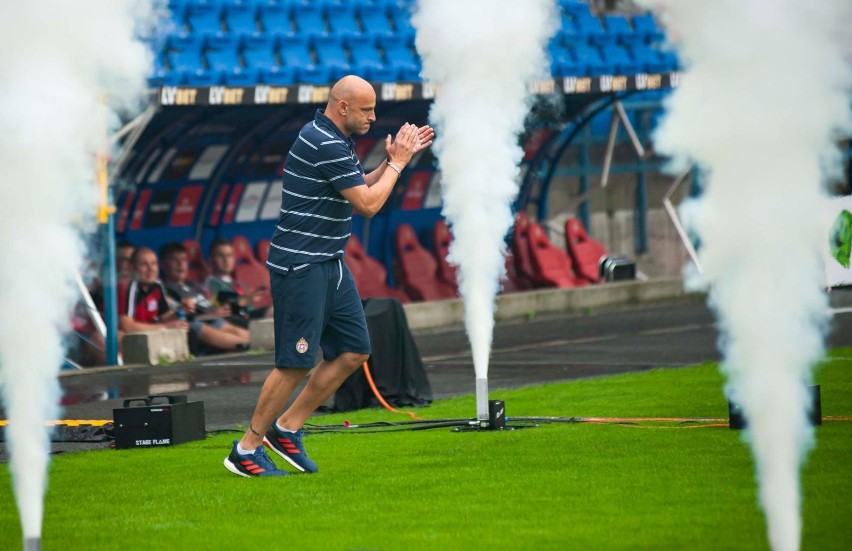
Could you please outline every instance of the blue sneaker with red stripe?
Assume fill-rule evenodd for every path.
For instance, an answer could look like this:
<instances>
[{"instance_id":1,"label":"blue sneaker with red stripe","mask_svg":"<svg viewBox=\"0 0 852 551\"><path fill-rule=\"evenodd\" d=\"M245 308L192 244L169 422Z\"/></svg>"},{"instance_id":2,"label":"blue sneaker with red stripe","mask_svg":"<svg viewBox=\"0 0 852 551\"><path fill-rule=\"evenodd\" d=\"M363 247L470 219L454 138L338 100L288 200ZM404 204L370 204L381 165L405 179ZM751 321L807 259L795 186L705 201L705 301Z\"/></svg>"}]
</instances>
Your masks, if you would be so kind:
<instances>
[{"instance_id":1,"label":"blue sneaker with red stripe","mask_svg":"<svg viewBox=\"0 0 852 551\"><path fill-rule=\"evenodd\" d=\"M234 439L232 450L228 457L225 458L224 463L225 468L237 475L245 477L251 477L255 476L262 477L284 476L290 473L277 468L267 455L263 446L259 446L252 454L239 454L237 450L238 441Z\"/></svg>"},{"instance_id":2,"label":"blue sneaker with red stripe","mask_svg":"<svg viewBox=\"0 0 852 551\"><path fill-rule=\"evenodd\" d=\"M264 437L263 443L293 466L295 468L304 473L314 473L318 472L317 465L307 456L302 442L303 430L299 430L295 432L285 431L280 430L274 422Z\"/></svg>"}]
</instances>

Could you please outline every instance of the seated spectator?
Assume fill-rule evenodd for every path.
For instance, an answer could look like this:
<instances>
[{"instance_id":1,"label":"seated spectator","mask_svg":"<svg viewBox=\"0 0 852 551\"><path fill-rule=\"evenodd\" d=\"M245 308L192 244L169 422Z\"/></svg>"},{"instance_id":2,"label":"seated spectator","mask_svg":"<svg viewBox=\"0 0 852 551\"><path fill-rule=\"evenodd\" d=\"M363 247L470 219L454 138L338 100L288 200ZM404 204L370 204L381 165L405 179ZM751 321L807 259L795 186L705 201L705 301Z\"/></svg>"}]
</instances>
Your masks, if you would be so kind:
<instances>
[{"instance_id":1,"label":"seated spectator","mask_svg":"<svg viewBox=\"0 0 852 551\"><path fill-rule=\"evenodd\" d=\"M117 282L129 282L133 276L133 266L131 261L135 248L133 244L127 241L119 241L116 245L116 262Z\"/></svg>"},{"instance_id":2,"label":"seated spectator","mask_svg":"<svg viewBox=\"0 0 852 551\"><path fill-rule=\"evenodd\" d=\"M189 259L187 250L182 244L173 242L162 246L160 253L163 264L163 277L168 296L175 302L174 309L178 311L183 310L192 327L197 328L199 335L203 327L214 328L223 335L214 342L207 342L201 339L204 344L224 350L243 350L248 348L250 337L248 330L228 322L224 318L231 314L231 308L216 306L210 299L210 292L201 285L187 280L189 269Z\"/></svg>"},{"instance_id":3,"label":"seated spectator","mask_svg":"<svg viewBox=\"0 0 852 551\"><path fill-rule=\"evenodd\" d=\"M132 259L135 277L129 284L119 286L119 328L127 333L156 330L164 328L178 328L189 329L191 337L205 345L225 350L246 349L248 342L247 337L230 334L211 325L197 321L189 322L179 319L177 311L172 309L167 299L167 293L159 278L159 265L157 256L151 248L143 247L135 250Z\"/></svg>"},{"instance_id":4,"label":"seated spectator","mask_svg":"<svg viewBox=\"0 0 852 551\"><path fill-rule=\"evenodd\" d=\"M205 281L205 285L216 303L224 305L231 304L232 314L236 315L240 312L244 312L251 318L261 318L267 315L268 308L255 306L261 299L265 288L254 289L248 292L241 287L235 280L233 276L235 268L235 255L233 246L229 240L220 238L211 243L210 258L212 273Z\"/></svg>"}]
</instances>

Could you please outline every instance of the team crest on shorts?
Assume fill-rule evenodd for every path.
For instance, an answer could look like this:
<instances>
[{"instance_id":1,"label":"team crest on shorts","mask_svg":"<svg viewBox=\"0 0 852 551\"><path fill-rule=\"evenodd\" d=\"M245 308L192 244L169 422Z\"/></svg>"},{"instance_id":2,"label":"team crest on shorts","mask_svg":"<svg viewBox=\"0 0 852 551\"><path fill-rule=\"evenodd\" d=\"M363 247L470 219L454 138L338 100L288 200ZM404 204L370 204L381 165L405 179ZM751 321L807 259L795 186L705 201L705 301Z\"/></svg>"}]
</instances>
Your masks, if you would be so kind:
<instances>
[{"instance_id":1,"label":"team crest on shorts","mask_svg":"<svg viewBox=\"0 0 852 551\"><path fill-rule=\"evenodd\" d=\"M307 352L309 347L307 342L304 338L300 338L300 339L296 344L296 349L298 353L303 354Z\"/></svg>"}]
</instances>

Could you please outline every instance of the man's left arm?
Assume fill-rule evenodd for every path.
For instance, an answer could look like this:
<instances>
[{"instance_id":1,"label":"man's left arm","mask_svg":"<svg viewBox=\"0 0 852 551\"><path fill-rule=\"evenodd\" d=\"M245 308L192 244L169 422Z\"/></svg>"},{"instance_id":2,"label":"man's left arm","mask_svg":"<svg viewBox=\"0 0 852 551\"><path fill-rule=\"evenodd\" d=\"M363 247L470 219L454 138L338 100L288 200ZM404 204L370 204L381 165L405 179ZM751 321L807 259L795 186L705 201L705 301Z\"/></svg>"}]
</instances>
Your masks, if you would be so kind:
<instances>
[{"instance_id":1,"label":"man's left arm","mask_svg":"<svg viewBox=\"0 0 852 551\"><path fill-rule=\"evenodd\" d=\"M435 135L434 130L428 125L418 128L418 135L419 143L414 152L415 156L419 152L431 146ZM367 186L369 187L373 185L379 180L386 169L388 168L387 163L387 159L385 159L376 169L365 175L364 179Z\"/></svg>"}]
</instances>

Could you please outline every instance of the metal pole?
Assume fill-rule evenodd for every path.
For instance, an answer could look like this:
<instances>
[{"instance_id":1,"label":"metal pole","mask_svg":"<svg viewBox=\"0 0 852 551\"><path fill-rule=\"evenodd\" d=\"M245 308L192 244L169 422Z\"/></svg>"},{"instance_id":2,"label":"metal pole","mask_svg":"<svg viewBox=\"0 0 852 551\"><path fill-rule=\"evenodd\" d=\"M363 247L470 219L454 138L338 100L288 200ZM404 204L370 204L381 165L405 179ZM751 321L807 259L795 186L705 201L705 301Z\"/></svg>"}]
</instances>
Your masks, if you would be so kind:
<instances>
[{"instance_id":1,"label":"metal pole","mask_svg":"<svg viewBox=\"0 0 852 551\"><path fill-rule=\"evenodd\" d=\"M606 149L603 161L600 184L602 188L606 188L608 181L614 153L615 142L617 135L619 119L617 114L614 110L612 117L606 145ZM616 101L614 105L619 106L620 102Z\"/></svg>"},{"instance_id":2,"label":"metal pole","mask_svg":"<svg viewBox=\"0 0 852 551\"><path fill-rule=\"evenodd\" d=\"M142 113L120 130L108 138L111 144L116 144L123 138L129 135L114 163L113 170L113 174L120 174L133 148L154 116L157 110L157 106L151 105Z\"/></svg>"},{"instance_id":3,"label":"metal pole","mask_svg":"<svg viewBox=\"0 0 852 551\"><path fill-rule=\"evenodd\" d=\"M115 229L114 199L112 189L110 187L108 197L109 208L107 224L103 225L105 249L103 271L102 275L104 298L104 313L106 328L106 365L119 365L118 350L118 320L116 286Z\"/></svg>"},{"instance_id":4,"label":"metal pole","mask_svg":"<svg viewBox=\"0 0 852 551\"><path fill-rule=\"evenodd\" d=\"M635 238L635 253L640 254L648 251L647 222L648 205L647 192L647 177L645 171L640 169L637 173L634 220Z\"/></svg>"},{"instance_id":5,"label":"metal pole","mask_svg":"<svg viewBox=\"0 0 852 551\"><path fill-rule=\"evenodd\" d=\"M699 261L697 253L686 231L681 222L671 201L671 197L677 189L683 182L695 165L691 164L674 182L667 192L663 199L663 205L669 216L676 230L690 257L701 274L703 270Z\"/></svg>"},{"instance_id":6,"label":"metal pole","mask_svg":"<svg viewBox=\"0 0 852 551\"><path fill-rule=\"evenodd\" d=\"M75 274L79 291L90 318L95 326L95 328L101 336L105 338L106 331L106 327L102 318L79 272Z\"/></svg>"},{"instance_id":7,"label":"metal pole","mask_svg":"<svg viewBox=\"0 0 852 551\"><path fill-rule=\"evenodd\" d=\"M619 101L614 104L615 112L622 123L626 131L635 151L640 159L645 159L646 152L628 116L627 115L622 103Z\"/></svg>"},{"instance_id":8,"label":"metal pole","mask_svg":"<svg viewBox=\"0 0 852 551\"><path fill-rule=\"evenodd\" d=\"M579 180L579 195L578 199L579 203L577 211L578 217L581 222L591 235L590 205L588 168L590 163L589 140L590 133L588 125L586 126L580 144L580 167L582 170Z\"/></svg>"}]
</instances>

